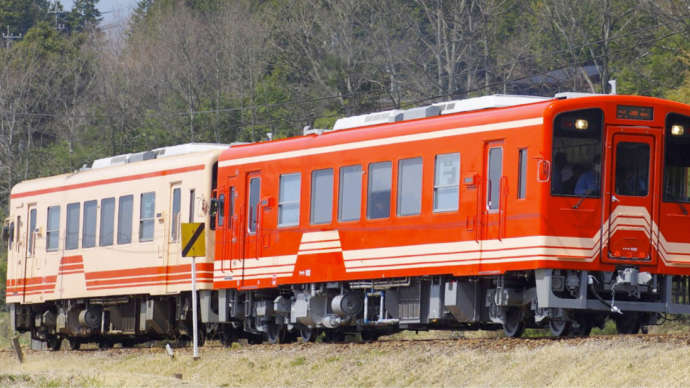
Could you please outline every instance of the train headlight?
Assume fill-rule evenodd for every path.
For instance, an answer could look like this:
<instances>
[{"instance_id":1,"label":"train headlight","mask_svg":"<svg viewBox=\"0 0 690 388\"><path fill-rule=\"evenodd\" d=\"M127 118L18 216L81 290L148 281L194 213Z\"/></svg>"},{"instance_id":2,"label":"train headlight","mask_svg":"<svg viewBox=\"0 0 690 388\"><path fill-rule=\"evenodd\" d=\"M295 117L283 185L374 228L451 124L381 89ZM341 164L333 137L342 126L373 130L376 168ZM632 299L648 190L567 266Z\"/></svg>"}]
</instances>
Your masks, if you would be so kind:
<instances>
[{"instance_id":1,"label":"train headlight","mask_svg":"<svg viewBox=\"0 0 690 388\"><path fill-rule=\"evenodd\" d=\"M575 128L579 130L587 130L589 126L588 120L584 119L576 119L575 122Z\"/></svg>"},{"instance_id":2,"label":"train headlight","mask_svg":"<svg viewBox=\"0 0 690 388\"><path fill-rule=\"evenodd\" d=\"M674 136L680 136L684 135L685 130L684 126L675 124L677 125L671 125L671 134Z\"/></svg>"}]
</instances>

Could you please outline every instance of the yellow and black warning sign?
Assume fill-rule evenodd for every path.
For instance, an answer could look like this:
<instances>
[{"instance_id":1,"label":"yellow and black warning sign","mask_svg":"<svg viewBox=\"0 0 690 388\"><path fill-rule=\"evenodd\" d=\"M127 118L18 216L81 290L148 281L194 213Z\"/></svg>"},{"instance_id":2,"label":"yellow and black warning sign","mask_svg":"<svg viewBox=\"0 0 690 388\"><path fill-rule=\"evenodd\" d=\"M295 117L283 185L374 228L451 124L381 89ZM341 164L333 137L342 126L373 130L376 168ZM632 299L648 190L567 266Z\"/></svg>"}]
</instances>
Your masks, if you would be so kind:
<instances>
[{"instance_id":1,"label":"yellow and black warning sign","mask_svg":"<svg viewBox=\"0 0 690 388\"><path fill-rule=\"evenodd\" d=\"M205 248L206 247L205 240L205 223L181 223L181 244L182 248L181 257L202 257L206 255Z\"/></svg>"}]
</instances>

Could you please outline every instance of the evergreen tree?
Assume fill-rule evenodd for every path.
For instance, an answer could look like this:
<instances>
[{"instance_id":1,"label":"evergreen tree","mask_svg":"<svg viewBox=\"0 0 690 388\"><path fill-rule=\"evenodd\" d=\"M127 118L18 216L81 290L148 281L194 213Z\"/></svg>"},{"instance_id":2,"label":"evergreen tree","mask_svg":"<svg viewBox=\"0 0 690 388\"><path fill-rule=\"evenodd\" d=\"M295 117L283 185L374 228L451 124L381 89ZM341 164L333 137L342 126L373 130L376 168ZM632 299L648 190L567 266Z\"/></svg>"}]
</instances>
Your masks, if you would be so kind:
<instances>
[{"instance_id":1,"label":"evergreen tree","mask_svg":"<svg viewBox=\"0 0 690 388\"><path fill-rule=\"evenodd\" d=\"M3 33L9 33L12 35L24 34L39 21L48 19L48 15L49 5L48 0L0 0L0 27ZM57 4L61 8L59 1Z\"/></svg>"},{"instance_id":2,"label":"evergreen tree","mask_svg":"<svg viewBox=\"0 0 690 388\"><path fill-rule=\"evenodd\" d=\"M70 31L79 32L95 29L102 18L100 11L97 9L96 5L99 0L75 0L73 7L67 18Z\"/></svg>"}]
</instances>

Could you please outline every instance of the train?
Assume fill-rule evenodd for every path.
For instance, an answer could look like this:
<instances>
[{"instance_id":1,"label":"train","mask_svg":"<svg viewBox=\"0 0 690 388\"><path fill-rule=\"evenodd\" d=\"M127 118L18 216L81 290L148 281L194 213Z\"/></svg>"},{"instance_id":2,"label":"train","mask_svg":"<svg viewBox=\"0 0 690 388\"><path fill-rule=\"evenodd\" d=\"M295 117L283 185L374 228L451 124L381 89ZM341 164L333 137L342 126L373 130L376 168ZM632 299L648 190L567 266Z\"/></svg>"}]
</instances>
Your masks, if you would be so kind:
<instances>
[{"instance_id":1,"label":"train","mask_svg":"<svg viewBox=\"0 0 690 388\"><path fill-rule=\"evenodd\" d=\"M553 336L585 335L613 319L618 333L636 333L672 314L690 314L690 106L652 97L563 93L553 97L489 95L337 119L331 130L305 129L303 136L248 144L185 144L95 160L92 165L71 173L21 182L13 187L3 233L8 249L7 301L13 330L30 333L37 346L57 350L65 338L74 350L84 343L130 346L153 339L188 340L193 337L192 260L181 255L181 223L205 223L206 256L195 259L200 343L212 336L227 344L242 338L251 343L322 339L335 342L354 332L367 341L403 330L503 330L508 337L520 337L526 328L548 328Z\"/></svg>"}]
</instances>

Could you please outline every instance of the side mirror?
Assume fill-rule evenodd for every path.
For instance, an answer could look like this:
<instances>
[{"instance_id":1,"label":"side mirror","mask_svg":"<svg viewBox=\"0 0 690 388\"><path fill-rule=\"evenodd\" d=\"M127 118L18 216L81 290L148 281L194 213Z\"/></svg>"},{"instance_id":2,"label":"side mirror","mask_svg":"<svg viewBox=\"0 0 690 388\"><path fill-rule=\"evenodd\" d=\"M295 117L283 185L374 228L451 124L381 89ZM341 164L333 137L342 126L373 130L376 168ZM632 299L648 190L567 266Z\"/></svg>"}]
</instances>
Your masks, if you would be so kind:
<instances>
[{"instance_id":1,"label":"side mirror","mask_svg":"<svg viewBox=\"0 0 690 388\"><path fill-rule=\"evenodd\" d=\"M537 181L540 182L547 182L550 180L551 172L551 161L543 159L539 159L538 161L537 174Z\"/></svg>"}]
</instances>

